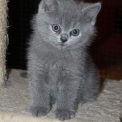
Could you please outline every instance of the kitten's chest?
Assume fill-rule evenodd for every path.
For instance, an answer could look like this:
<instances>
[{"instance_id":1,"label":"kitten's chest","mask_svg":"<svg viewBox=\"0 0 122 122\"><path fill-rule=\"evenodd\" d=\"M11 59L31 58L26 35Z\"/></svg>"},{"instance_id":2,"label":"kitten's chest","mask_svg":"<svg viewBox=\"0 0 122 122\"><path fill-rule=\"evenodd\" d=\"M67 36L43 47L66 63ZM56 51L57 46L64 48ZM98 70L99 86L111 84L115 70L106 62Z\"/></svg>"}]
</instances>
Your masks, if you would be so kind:
<instances>
[{"instance_id":1,"label":"kitten's chest","mask_svg":"<svg viewBox=\"0 0 122 122\"><path fill-rule=\"evenodd\" d=\"M74 66L78 64L79 64L80 60L79 56L77 51L65 51L59 50L49 49L45 51L43 50L39 52L41 52L40 54L40 58L38 59L41 59L40 62L44 67L45 65L47 70L48 68L48 72L51 72L51 74L56 74L60 72L61 72L62 67L63 68L66 68Z\"/></svg>"},{"instance_id":2,"label":"kitten's chest","mask_svg":"<svg viewBox=\"0 0 122 122\"><path fill-rule=\"evenodd\" d=\"M57 70L62 66L69 62L69 58L65 57L65 55L63 53L61 54L54 52L56 53L49 52L45 55L46 54L42 54L41 58L41 62L42 62L51 70Z\"/></svg>"},{"instance_id":3,"label":"kitten's chest","mask_svg":"<svg viewBox=\"0 0 122 122\"><path fill-rule=\"evenodd\" d=\"M50 78L57 79L57 77L59 73L60 68L59 65L55 64L50 64L48 67L48 74Z\"/></svg>"},{"instance_id":4,"label":"kitten's chest","mask_svg":"<svg viewBox=\"0 0 122 122\"><path fill-rule=\"evenodd\" d=\"M48 67L48 78L49 78L48 82L49 88L52 92L52 93L56 93L58 84L59 84L58 79L58 78L60 74L60 66L55 63L56 64L50 64Z\"/></svg>"}]
</instances>

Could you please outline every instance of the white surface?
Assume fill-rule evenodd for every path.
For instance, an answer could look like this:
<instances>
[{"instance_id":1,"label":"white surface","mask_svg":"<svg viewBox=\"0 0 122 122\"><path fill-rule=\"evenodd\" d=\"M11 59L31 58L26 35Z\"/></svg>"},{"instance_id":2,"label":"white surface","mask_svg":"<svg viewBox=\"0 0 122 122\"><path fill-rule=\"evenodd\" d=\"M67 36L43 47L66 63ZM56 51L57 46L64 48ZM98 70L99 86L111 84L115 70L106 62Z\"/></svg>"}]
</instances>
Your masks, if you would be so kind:
<instances>
[{"instance_id":1,"label":"white surface","mask_svg":"<svg viewBox=\"0 0 122 122\"><path fill-rule=\"evenodd\" d=\"M28 114L28 110L30 102L29 91L28 87L28 83L27 79L21 77L20 74L21 73L24 71L20 70L12 70L12 71L9 78L9 85L6 87L0 86L0 122L31 122L39 122L59 122L59 120L55 119L54 113L53 113L55 106L53 107L51 111L47 116L43 117L33 117ZM105 83L104 88L102 92L99 96L97 100L97 101L91 103L87 103L83 105L79 108L75 118L65 122L120 122L120 120L119 118L121 113L122 107L122 81L119 81L105 80ZM24 118L24 120L21 119Z\"/></svg>"}]
</instances>

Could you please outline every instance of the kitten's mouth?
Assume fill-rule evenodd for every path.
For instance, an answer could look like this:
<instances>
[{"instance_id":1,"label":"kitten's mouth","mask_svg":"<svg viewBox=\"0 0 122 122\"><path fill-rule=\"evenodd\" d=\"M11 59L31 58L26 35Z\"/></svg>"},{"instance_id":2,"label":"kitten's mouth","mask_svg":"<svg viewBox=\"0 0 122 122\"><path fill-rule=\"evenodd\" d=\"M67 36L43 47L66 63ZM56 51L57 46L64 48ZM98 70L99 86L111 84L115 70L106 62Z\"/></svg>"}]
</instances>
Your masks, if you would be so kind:
<instances>
[{"instance_id":1,"label":"kitten's mouth","mask_svg":"<svg viewBox=\"0 0 122 122\"><path fill-rule=\"evenodd\" d=\"M59 42L58 47L62 49L65 48L66 48L66 44L64 43L60 43Z\"/></svg>"},{"instance_id":2,"label":"kitten's mouth","mask_svg":"<svg viewBox=\"0 0 122 122\"><path fill-rule=\"evenodd\" d=\"M61 42L57 44L61 47L64 47L65 45L66 44Z\"/></svg>"},{"instance_id":3,"label":"kitten's mouth","mask_svg":"<svg viewBox=\"0 0 122 122\"><path fill-rule=\"evenodd\" d=\"M61 43L60 46L64 46L64 43Z\"/></svg>"}]
</instances>

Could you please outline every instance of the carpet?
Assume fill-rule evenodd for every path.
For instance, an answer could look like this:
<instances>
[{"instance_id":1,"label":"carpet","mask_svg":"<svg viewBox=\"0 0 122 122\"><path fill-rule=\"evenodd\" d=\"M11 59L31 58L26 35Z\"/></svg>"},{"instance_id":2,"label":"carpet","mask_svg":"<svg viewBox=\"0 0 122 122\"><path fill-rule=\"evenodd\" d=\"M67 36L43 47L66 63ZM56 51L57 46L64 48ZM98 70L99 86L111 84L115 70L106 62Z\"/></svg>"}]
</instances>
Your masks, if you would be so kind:
<instances>
[{"instance_id":1,"label":"carpet","mask_svg":"<svg viewBox=\"0 0 122 122\"><path fill-rule=\"evenodd\" d=\"M52 109L48 115L43 117L33 117L28 113L28 109L31 101L30 100L28 84L28 80L26 78L22 78L20 74L24 72L23 70L15 70L15 69L11 71L8 81L7 85L1 85L0 88L0 122L60 122L60 120L57 120L54 115L53 111L55 110L55 104ZM70 120L66 120L65 122L120 122L120 118L122 110L122 80L119 81L106 79L104 81L104 85L103 89L99 95L98 99L95 102L91 102L83 104L78 110L76 114L76 117Z\"/></svg>"}]
</instances>

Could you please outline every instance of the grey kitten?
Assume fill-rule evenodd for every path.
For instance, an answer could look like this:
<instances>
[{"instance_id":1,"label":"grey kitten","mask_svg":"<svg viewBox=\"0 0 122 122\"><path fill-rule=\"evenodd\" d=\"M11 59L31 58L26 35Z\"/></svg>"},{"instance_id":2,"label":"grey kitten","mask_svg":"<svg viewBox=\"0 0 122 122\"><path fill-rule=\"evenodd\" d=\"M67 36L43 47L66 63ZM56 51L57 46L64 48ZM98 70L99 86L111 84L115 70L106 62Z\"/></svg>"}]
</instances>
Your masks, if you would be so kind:
<instances>
[{"instance_id":1,"label":"grey kitten","mask_svg":"<svg viewBox=\"0 0 122 122\"><path fill-rule=\"evenodd\" d=\"M66 120L74 117L77 109L78 105L86 102L95 100L98 94L99 88L99 78L96 72L95 67L90 57L87 52L87 48L92 40L96 33L96 30L94 26L96 21L97 14L99 13L101 7L101 3L89 4L83 2L79 3L73 0L42 0L40 4L39 3L39 8L38 12L34 17L32 22L33 28L33 33L30 39L30 46L28 52L28 75L30 83L30 90L32 98L32 105L30 109L31 114L35 116L43 116L47 114L50 110L52 104L56 102L56 108L55 112L56 118L62 120Z\"/></svg>"}]
</instances>

